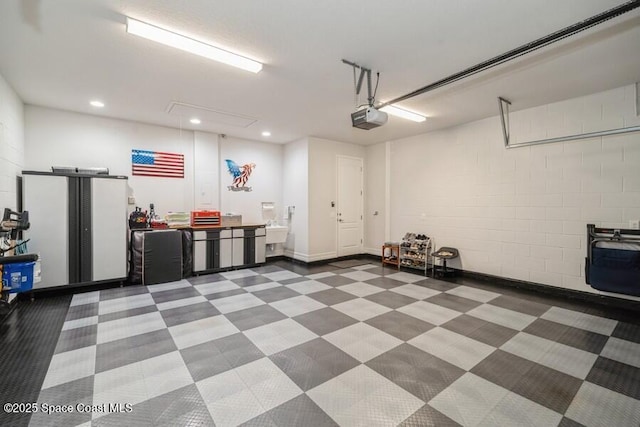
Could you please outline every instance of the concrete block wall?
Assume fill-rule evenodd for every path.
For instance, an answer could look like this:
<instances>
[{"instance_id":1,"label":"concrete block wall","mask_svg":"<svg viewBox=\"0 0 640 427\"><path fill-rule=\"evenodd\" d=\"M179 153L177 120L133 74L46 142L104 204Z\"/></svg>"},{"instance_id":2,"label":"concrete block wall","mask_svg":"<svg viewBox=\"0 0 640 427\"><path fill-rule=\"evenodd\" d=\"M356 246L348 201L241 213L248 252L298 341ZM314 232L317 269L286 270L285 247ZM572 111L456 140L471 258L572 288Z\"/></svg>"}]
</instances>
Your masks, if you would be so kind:
<instances>
[{"instance_id":1,"label":"concrete block wall","mask_svg":"<svg viewBox=\"0 0 640 427\"><path fill-rule=\"evenodd\" d=\"M498 116L453 128L391 142L391 238L399 240L408 230L433 236L435 245L458 247L462 256L452 264L466 270L588 292L597 292L585 284L586 224L593 223L598 226L628 228L630 220L640 219L640 132L619 135L508 149L504 147L500 120ZM635 109L635 87L633 85L510 114L512 143L614 128L640 125Z\"/></svg>"},{"instance_id":2,"label":"concrete block wall","mask_svg":"<svg viewBox=\"0 0 640 427\"><path fill-rule=\"evenodd\" d=\"M16 193L16 176L21 173L24 162L24 119L23 102L0 74L0 210L6 208L10 208L14 210L17 208Z\"/></svg>"}]
</instances>

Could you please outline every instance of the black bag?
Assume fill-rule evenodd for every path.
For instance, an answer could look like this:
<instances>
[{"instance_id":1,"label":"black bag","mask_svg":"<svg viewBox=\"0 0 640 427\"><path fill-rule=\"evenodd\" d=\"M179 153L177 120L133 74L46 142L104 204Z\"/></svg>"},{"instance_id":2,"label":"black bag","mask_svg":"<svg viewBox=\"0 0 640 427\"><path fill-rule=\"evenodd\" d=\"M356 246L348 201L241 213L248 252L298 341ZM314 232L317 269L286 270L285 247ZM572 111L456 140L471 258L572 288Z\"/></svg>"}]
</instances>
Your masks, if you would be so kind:
<instances>
[{"instance_id":1,"label":"black bag","mask_svg":"<svg viewBox=\"0 0 640 427\"><path fill-rule=\"evenodd\" d=\"M136 207L134 211L130 214L129 219L129 228L133 230L134 229L142 229L148 227L148 217L146 211L143 212L140 207Z\"/></svg>"}]
</instances>

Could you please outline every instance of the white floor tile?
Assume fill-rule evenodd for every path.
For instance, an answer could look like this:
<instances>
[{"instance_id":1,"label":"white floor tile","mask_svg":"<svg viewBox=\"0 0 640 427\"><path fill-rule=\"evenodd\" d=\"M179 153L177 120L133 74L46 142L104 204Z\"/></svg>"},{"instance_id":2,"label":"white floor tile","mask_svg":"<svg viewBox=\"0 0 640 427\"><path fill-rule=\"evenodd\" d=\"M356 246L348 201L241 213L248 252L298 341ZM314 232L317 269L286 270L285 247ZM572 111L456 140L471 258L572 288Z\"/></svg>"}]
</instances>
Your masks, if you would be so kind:
<instances>
[{"instance_id":1,"label":"white floor tile","mask_svg":"<svg viewBox=\"0 0 640 427\"><path fill-rule=\"evenodd\" d=\"M361 362L363 363L403 343L404 342L371 326L364 323L357 323L323 336L323 338Z\"/></svg>"},{"instance_id":2,"label":"white floor tile","mask_svg":"<svg viewBox=\"0 0 640 427\"><path fill-rule=\"evenodd\" d=\"M329 272L320 272L322 273L317 273L304 276L310 279L315 280L328 277L335 276L335 273Z\"/></svg>"},{"instance_id":3,"label":"white floor tile","mask_svg":"<svg viewBox=\"0 0 640 427\"><path fill-rule=\"evenodd\" d=\"M283 286L279 283L275 282L267 282L269 283L264 283L250 286L244 287L244 290L251 293L259 291L273 288Z\"/></svg>"},{"instance_id":4,"label":"white floor tile","mask_svg":"<svg viewBox=\"0 0 640 427\"><path fill-rule=\"evenodd\" d=\"M404 272L401 272L397 273L391 274L384 277L407 283L414 283L425 279L425 276L417 274L413 274Z\"/></svg>"},{"instance_id":5,"label":"white floor tile","mask_svg":"<svg viewBox=\"0 0 640 427\"><path fill-rule=\"evenodd\" d=\"M232 312L241 310L265 304L266 303L252 294L246 293L212 300L209 302L218 309L222 313L226 314Z\"/></svg>"},{"instance_id":6,"label":"white floor tile","mask_svg":"<svg viewBox=\"0 0 640 427\"><path fill-rule=\"evenodd\" d=\"M455 421L464 426L477 426L491 411L509 392L509 391L495 384L475 375L470 373L466 373L451 385L428 402L430 406L436 409Z\"/></svg>"},{"instance_id":7,"label":"white floor tile","mask_svg":"<svg viewBox=\"0 0 640 427\"><path fill-rule=\"evenodd\" d=\"M160 313L158 311L137 316L129 317L101 323L98 324L97 339L97 343L99 344L146 333L166 328L166 325Z\"/></svg>"},{"instance_id":8,"label":"white floor tile","mask_svg":"<svg viewBox=\"0 0 640 427\"><path fill-rule=\"evenodd\" d=\"M479 426L484 427L506 426L539 427L555 426L559 424L562 419L562 415L554 411L512 392L508 392L506 396L498 403L480 423Z\"/></svg>"},{"instance_id":9,"label":"white floor tile","mask_svg":"<svg viewBox=\"0 0 640 427\"><path fill-rule=\"evenodd\" d=\"M462 313L442 306L422 301L419 301L400 308L396 311L398 311L425 321L434 325L440 325L449 321L461 315Z\"/></svg>"},{"instance_id":10,"label":"white floor tile","mask_svg":"<svg viewBox=\"0 0 640 427\"><path fill-rule=\"evenodd\" d=\"M309 280L286 285L289 288L299 293L304 294L308 294L326 290L331 288L331 286L325 284L314 280Z\"/></svg>"},{"instance_id":11,"label":"white floor tile","mask_svg":"<svg viewBox=\"0 0 640 427\"><path fill-rule=\"evenodd\" d=\"M103 301L99 302L99 310L98 314L102 315L122 311L156 304L151 294L146 293L144 294L140 294Z\"/></svg>"},{"instance_id":12,"label":"white floor tile","mask_svg":"<svg viewBox=\"0 0 640 427\"><path fill-rule=\"evenodd\" d=\"M92 405L98 405L118 403L135 405L148 399L149 398L141 363L134 363L114 369L96 374L94 380L94 390ZM103 412L93 412L93 419L107 415Z\"/></svg>"},{"instance_id":13,"label":"white floor tile","mask_svg":"<svg viewBox=\"0 0 640 427\"><path fill-rule=\"evenodd\" d=\"M446 293L485 303L494 299L500 296L500 294L480 289L470 287L462 285L450 290L446 291Z\"/></svg>"},{"instance_id":14,"label":"white floor tile","mask_svg":"<svg viewBox=\"0 0 640 427\"><path fill-rule=\"evenodd\" d=\"M180 352L175 351L138 362L141 366L145 383L147 396L151 398L182 388L193 383L191 375L184 362Z\"/></svg>"},{"instance_id":15,"label":"white floor tile","mask_svg":"<svg viewBox=\"0 0 640 427\"><path fill-rule=\"evenodd\" d=\"M259 275L253 271L249 269L241 269L243 270L239 270L224 272L220 273L220 275L229 280L254 276Z\"/></svg>"},{"instance_id":16,"label":"white floor tile","mask_svg":"<svg viewBox=\"0 0 640 427\"><path fill-rule=\"evenodd\" d=\"M301 295L296 297L286 299L270 303L270 305L287 316L292 317L320 309L327 306L305 295Z\"/></svg>"},{"instance_id":17,"label":"white floor tile","mask_svg":"<svg viewBox=\"0 0 640 427\"><path fill-rule=\"evenodd\" d=\"M521 332L500 347L500 349L556 370L573 376L584 380L589 373L598 356L595 354L529 334Z\"/></svg>"},{"instance_id":18,"label":"white floor tile","mask_svg":"<svg viewBox=\"0 0 640 427\"><path fill-rule=\"evenodd\" d=\"M600 355L635 367L640 368L640 344L612 337L610 337Z\"/></svg>"},{"instance_id":19,"label":"white floor tile","mask_svg":"<svg viewBox=\"0 0 640 427\"><path fill-rule=\"evenodd\" d=\"M88 326L94 325L98 323L99 317L97 316L92 316L90 317L82 318L74 320L65 321L62 328L63 331Z\"/></svg>"},{"instance_id":20,"label":"white floor tile","mask_svg":"<svg viewBox=\"0 0 640 427\"><path fill-rule=\"evenodd\" d=\"M192 285L186 280L180 280L178 281L170 282L161 284L147 285L147 288L150 293L162 292L162 291L178 289L182 288L191 287Z\"/></svg>"},{"instance_id":21,"label":"white floor tile","mask_svg":"<svg viewBox=\"0 0 640 427\"><path fill-rule=\"evenodd\" d=\"M301 394L302 390L268 358L263 358L240 367L236 369L239 376L256 397L264 409L267 411Z\"/></svg>"},{"instance_id":22,"label":"white floor tile","mask_svg":"<svg viewBox=\"0 0 640 427\"><path fill-rule=\"evenodd\" d=\"M443 328L438 327L430 330L408 341L408 343L447 362L466 370L469 370L493 352L496 348L448 330Z\"/></svg>"},{"instance_id":23,"label":"white floor tile","mask_svg":"<svg viewBox=\"0 0 640 427\"><path fill-rule=\"evenodd\" d=\"M227 291L240 288L240 286L229 280L220 281L196 285L193 287L199 292L204 295L207 295Z\"/></svg>"},{"instance_id":24,"label":"white floor tile","mask_svg":"<svg viewBox=\"0 0 640 427\"><path fill-rule=\"evenodd\" d=\"M71 300L70 306L74 306L94 303L99 302L100 295L100 291L94 291L92 292L82 293L73 295L72 302Z\"/></svg>"},{"instance_id":25,"label":"white floor tile","mask_svg":"<svg viewBox=\"0 0 640 427\"><path fill-rule=\"evenodd\" d=\"M204 296L193 296L195 297L184 298L180 299L157 304L157 308L161 311L181 307L197 304L203 302L209 302Z\"/></svg>"},{"instance_id":26,"label":"white floor tile","mask_svg":"<svg viewBox=\"0 0 640 427\"><path fill-rule=\"evenodd\" d=\"M357 298L334 305L331 307L345 314L358 320L363 321L391 311L393 309L362 298Z\"/></svg>"},{"instance_id":27,"label":"white floor tile","mask_svg":"<svg viewBox=\"0 0 640 427\"><path fill-rule=\"evenodd\" d=\"M601 334L610 336L617 325L618 321L614 320L595 316L558 307L553 307L541 316L541 318L577 328L594 332Z\"/></svg>"},{"instance_id":28,"label":"white floor tile","mask_svg":"<svg viewBox=\"0 0 640 427\"><path fill-rule=\"evenodd\" d=\"M270 273L266 273L261 276L263 276L270 279L270 280L277 281L286 280L301 277L301 275L288 270L284 270L282 271L274 272Z\"/></svg>"},{"instance_id":29,"label":"white floor tile","mask_svg":"<svg viewBox=\"0 0 640 427\"><path fill-rule=\"evenodd\" d=\"M258 348L266 354L270 355L314 339L318 336L304 327L292 319L283 319L283 320L244 331L245 336L251 340Z\"/></svg>"},{"instance_id":30,"label":"white floor tile","mask_svg":"<svg viewBox=\"0 0 640 427\"><path fill-rule=\"evenodd\" d=\"M537 319L536 317L526 314L487 304L483 304L467 312L468 315L509 328L517 330L522 330Z\"/></svg>"},{"instance_id":31,"label":"white floor tile","mask_svg":"<svg viewBox=\"0 0 640 427\"><path fill-rule=\"evenodd\" d=\"M422 401L371 369L364 365L360 365L308 391L307 395L322 409L340 425L373 426L384 426L397 425L425 404Z\"/></svg>"},{"instance_id":32,"label":"white floor tile","mask_svg":"<svg viewBox=\"0 0 640 427\"><path fill-rule=\"evenodd\" d=\"M240 331L225 317L220 315L170 327L168 329L178 348L182 349L206 342L225 337Z\"/></svg>"},{"instance_id":33,"label":"white floor tile","mask_svg":"<svg viewBox=\"0 0 640 427\"><path fill-rule=\"evenodd\" d=\"M337 289L347 292L358 297L362 297L385 291L384 289L379 287L360 282L357 282L337 287Z\"/></svg>"},{"instance_id":34,"label":"white floor tile","mask_svg":"<svg viewBox=\"0 0 640 427\"><path fill-rule=\"evenodd\" d=\"M359 270L360 271L355 271L342 274L342 276L361 282L379 277L381 277L379 275L370 273L365 271Z\"/></svg>"},{"instance_id":35,"label":"white floor tile","mask_svg":"<svg viewBox=\"0 0 640 427\"><path fill-rule=\"evenodd\" d=\"M417 285L412 284L408 284L402 286L390 289L390 291L403 295L422 300L433 296L441 293L442 292L425 287Z\"/></svg>"},{"instance_id":36,"label":"white floor tile","mask_svg":"<svg viewBox=\"0 0 640 427\"><path fill-rule=\"evenodd\" d=\"M588 382L584 382L564 415L571 419L587 426L600 427L637 427L640 423L640 401Z\"/></svg>"},{"instance_id":37,"label":"white floor tile","mask_svg":"<svg viewBox=\"0 0 640 427\"><path fill-rule=\"evenodd\" d=\"M52 357L42 388L44 389L89 376L95 373L96 346L90 346L57 354ZM30 369L26 366L25 369Z\"/></svg>"}]
</instances>

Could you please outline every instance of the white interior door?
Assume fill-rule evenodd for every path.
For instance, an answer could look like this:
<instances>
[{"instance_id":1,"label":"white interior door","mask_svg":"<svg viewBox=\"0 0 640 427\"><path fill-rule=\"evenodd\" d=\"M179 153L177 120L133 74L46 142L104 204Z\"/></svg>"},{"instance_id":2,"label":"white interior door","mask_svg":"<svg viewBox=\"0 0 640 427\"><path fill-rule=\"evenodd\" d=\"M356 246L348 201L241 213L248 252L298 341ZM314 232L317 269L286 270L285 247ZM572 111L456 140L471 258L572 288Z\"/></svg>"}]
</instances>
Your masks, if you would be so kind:
<instances>
[{"instance_id":1,"label":"white interior door","mask_svg":"<svg viewBox=\"0 0 640 427\"><path fill-rule=\"evenodd\" d=\"M337 206L338 235L337 240L338 244L338 248L337 252L338 256L344 256L358 254L362 252L363 226L363 159L343 156L337 156L337 197L338 201Z\"/></svg>"}]
</instances>

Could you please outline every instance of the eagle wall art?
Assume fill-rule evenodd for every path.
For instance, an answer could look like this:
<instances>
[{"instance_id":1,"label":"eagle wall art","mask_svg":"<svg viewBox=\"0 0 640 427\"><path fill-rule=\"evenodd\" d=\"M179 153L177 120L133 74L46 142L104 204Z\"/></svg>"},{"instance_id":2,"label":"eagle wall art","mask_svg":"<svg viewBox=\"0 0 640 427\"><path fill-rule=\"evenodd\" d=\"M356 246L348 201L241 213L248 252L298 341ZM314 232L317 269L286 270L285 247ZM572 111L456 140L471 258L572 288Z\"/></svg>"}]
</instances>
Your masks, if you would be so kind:
<instances>
[{"instance_id":1,"label":"eagle wall art","mask_svg":"<svg viewBox=\"0 0 640 427\"><path fill-rule=\"evenodd\" d=\"M233 177L233 181L231 185L227 187L229 191L252 191L252 187L245 186L253 170L256 166L255 163L248 163L244 165L240 166L232 160L228 159L224 159L227 165L228 171Z\"/></svg>"}]
</instances>

